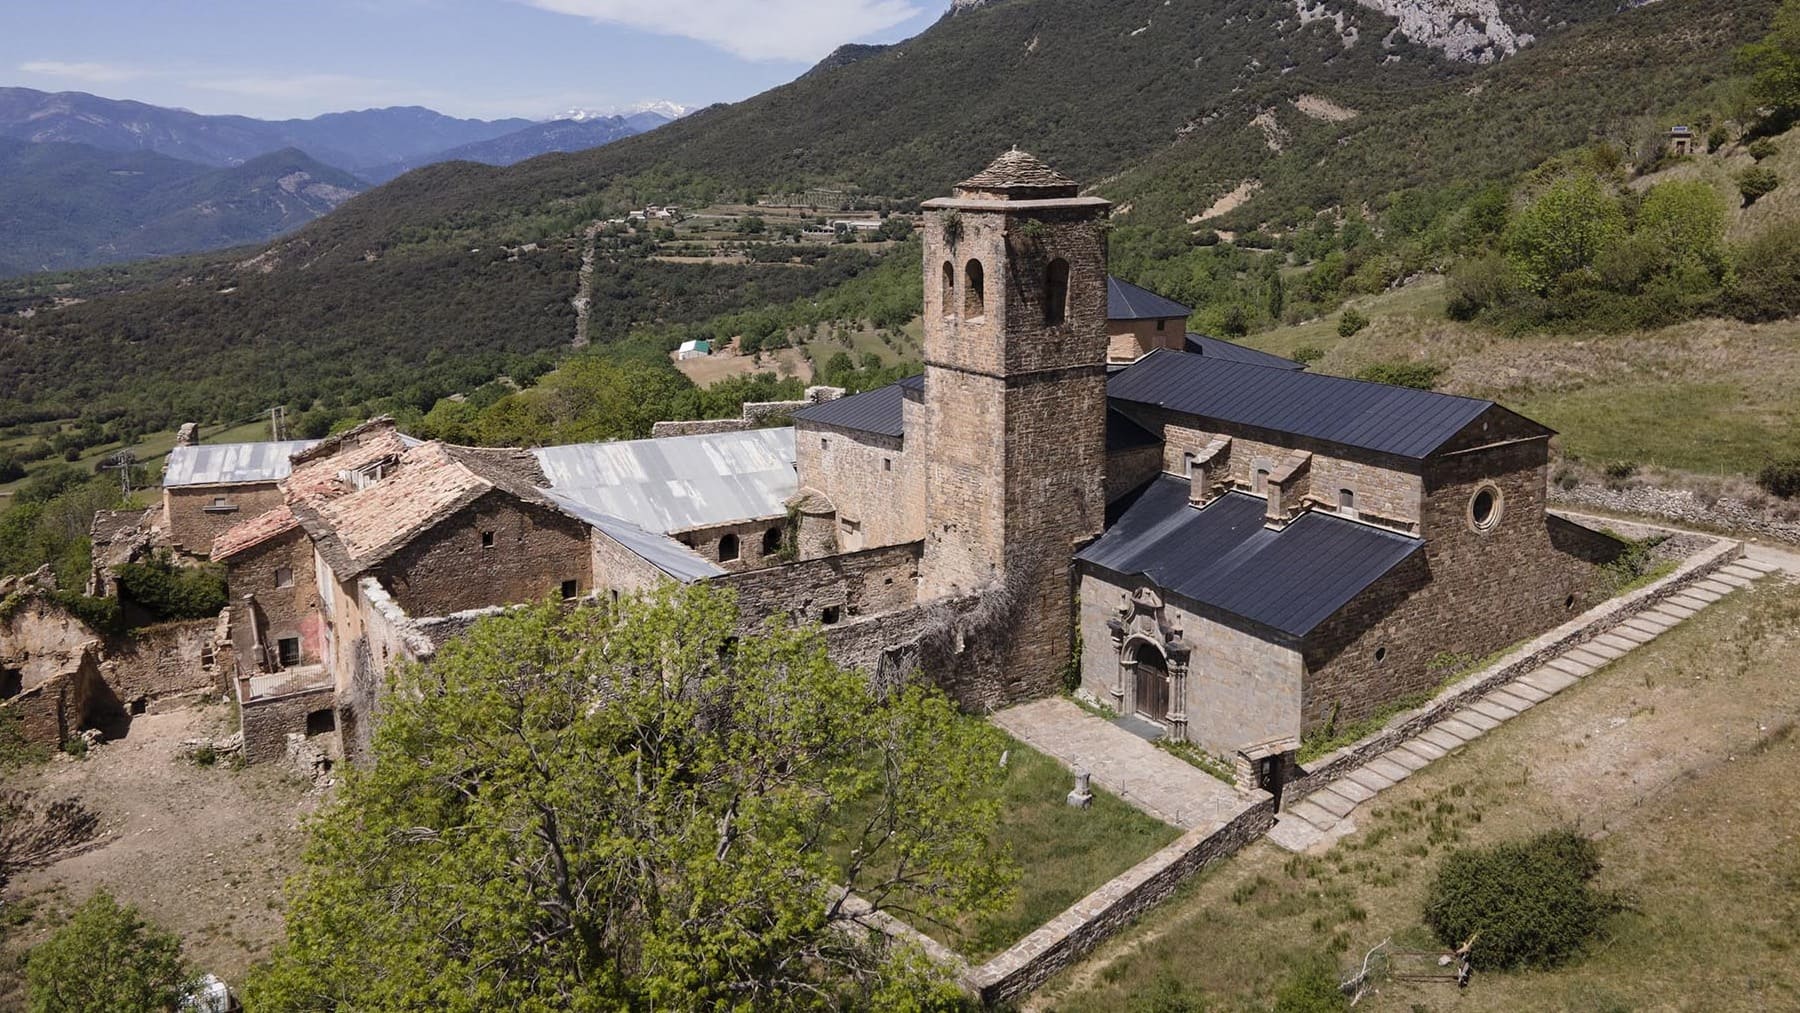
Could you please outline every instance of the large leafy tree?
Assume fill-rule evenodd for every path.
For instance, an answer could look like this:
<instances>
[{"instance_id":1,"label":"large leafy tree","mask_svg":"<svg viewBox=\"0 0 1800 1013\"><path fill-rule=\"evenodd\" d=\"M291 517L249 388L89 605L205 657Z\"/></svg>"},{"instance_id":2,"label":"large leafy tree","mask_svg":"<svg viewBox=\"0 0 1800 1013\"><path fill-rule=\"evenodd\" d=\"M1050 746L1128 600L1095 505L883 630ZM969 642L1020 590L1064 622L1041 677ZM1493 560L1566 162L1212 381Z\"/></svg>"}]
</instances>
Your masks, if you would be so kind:
<instances>
[{"instance_id":1,"label":"large leafy tree","mask_svg":"<svg viewBox=\"0 0 1800 1013\"><path fill-rule=\"evenodd\" d=\"M1752 75L1754 92L1758 100L1775 110L1777 116L1790 117L1800 115L1800 0L1785 0L1776 12L1769 32L1761 41L1742 48L1736 55L1739 69Z\"/></svg>"},{"instance_id":2,"label":"large leafy tree","mask_svg":"<svg viewBox=\"0 0 1800 1013\"><path fill-rule=\"evenodd\" d=\"M1002 743L987 725L960 716L940 693L912 684L879 691L864 676L833 666L816 631L783 629L737 641L730 592L696 587L563 612L547 605L484 620L425 667L398 674L374 738L375 764L349 774L339 800L314 822L304 868L293 887L288 942L250 984L252 1010L601 1010L922 1008L961 1001L914 951L891 944L843 901L844 891L916 922L980 912L1007 899L1017 870L990 855Z\"/></svg>"},{"instance_id":3,"label":"large leafy tree","mask_svg":"<svg viewBox=\"0 0 1800 1013\"><path fill-rule=\"evenodd\" d=\"M1576 173L1560 178L1518 212L1505 235L1506 250L1517 273L1533 291L1546 292L1563 276L1589 267L1626 237L1627 222L1623 209L1602 180L1590 173Z\"/></svg>"},{"instance_id":4,"label":"large leafy tree","mask_svg":"<svg viewBox=\"0 0 1800 1013\"><path fill-rule=\"evenodd\" d=\"M104 890L91 897L61 929L30 952L26 966L29 1013L158 1013L175 1009L188 981L179 938L145 921L134 907L120 905Z\"/></svg>"}]
</instances>

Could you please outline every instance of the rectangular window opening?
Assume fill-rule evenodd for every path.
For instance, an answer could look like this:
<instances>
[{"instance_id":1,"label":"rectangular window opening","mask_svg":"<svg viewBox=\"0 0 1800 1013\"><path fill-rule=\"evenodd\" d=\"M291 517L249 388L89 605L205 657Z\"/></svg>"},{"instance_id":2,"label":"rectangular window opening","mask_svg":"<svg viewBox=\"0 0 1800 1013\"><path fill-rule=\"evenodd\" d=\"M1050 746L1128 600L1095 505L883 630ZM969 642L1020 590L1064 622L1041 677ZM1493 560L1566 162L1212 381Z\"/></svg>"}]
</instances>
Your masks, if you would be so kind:
<instances>
[{"instance_id":1,"label":"rectangular window opening","mask_svg":"<svg viewBox=\"0 0 1800 1013\"><path fill-rule=\"evenodd\" d=\"M561 583L560 591L561 597L565 600L570 600L576 598L579 592L579 582L576 580L566 580Z\"/></svg>"},{"instance_id":2,"label":"rectangular window opening","mask_svg":"<svg viewBox=\"0 0 1800 1013\"><path fill-rule=\"evenodd\" d=\"M279 589L285 589L294 587L294 573L292 567L276 567L274 575L275 586Z\"/></svg>"},{"instance_id":3,"label":"rectangular window opening","mask_svg":"<svg viewBox=\"0 0 1800 1013\"><path fill-rule=\"evenodd\" d=\"M821 618L824 625L833 625L839 622L841 618L841 606L834 605L825 607L822 611Z\"/></svg>"},{"instance_id":4,"label":"rectangular window opening","mask_svg":"<svg viewBox=\"0 0 1800 1013\"><path fill-rule=\"evenodd\" d=\"M481 546L484 548L492 548L495 544L495 532L491 530L485 530L481 532Z\"/></svg>"},{"instance_id":5,"label":"rectangular window opening","mask_svg":"<svg viewBox=\"0 0 1800 1013\"><path fill-rule=\"evenodd\" d=\"M277 644L278 652L278 664L283 669L299 666L301 659L301 652L300 639L296 637L279 638Z\"/></svg>"}]
</instances>

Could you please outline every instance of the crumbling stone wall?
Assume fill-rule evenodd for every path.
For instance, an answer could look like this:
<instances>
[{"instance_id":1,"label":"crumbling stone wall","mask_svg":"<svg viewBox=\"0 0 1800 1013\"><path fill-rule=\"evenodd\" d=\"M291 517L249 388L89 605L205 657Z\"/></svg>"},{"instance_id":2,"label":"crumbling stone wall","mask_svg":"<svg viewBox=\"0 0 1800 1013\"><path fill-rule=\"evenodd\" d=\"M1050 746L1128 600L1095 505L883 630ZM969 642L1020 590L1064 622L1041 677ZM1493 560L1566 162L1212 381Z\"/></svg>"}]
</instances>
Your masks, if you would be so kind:
<instances>
[{"instance_id":1,"label":"crumbling stone wall","mask_svg":"<svg viewBox=\"0 0 1800 1013\"><path fill-rule=\"evenodd\" d=\"M53 600L33 589L16 590L0 599L6 610L0 616L0 667L19 673L20 689L28 689L69 669L77 663L86 647L98 639L97 633Z\"/></svg>"},{"instance_id":2,"label":"crumbling stone wall","mask_svg":"<svg viewBox=\"0 0 1800 1013\"><path fill-rule=\"evenodd\" d=\"M669 578L660 570L602 531L595 529L591 533L591 562L594 590L619 595L650 591Z\"/></svg>"},{"instance_id":3,"label":"crumbling stone wall","mask_svg":"<svg viewBox=\"0 0 1800 1013\"><path fill-rule=\"evenodd\" d=\"M781 613L802 622L823 622L829 626L866 616L879 616L909 607L916 601L920 546L918 542L794 563L770 569L755 570L714 578L714 582L737 593L741 629L746 635L762 628L770 617Z\"/></svg>"},{"instance_id":4,"label":"crumbling stone wall","mask_svg":"<svg viewBox=\"0 0 1800 1013\"><path fill-rule=\"evenodd\" d=\"M90 643L56 672L41 679L14 697L0 701L0 715L11 715L18 723L18 728L25 742L55 748L89 725L99 710L116 706L100 674L97 658L97 644Z\"/></svg>"},{"instance_id":5,"label":"crumbling stone wall","mask_svg":"<svg viewBox=\"0 0 1800 1013\"><path fill-rule=\"evenodd\" d=\"M788 419L794 412L811 405L840 398L846 393L843 388L819 385L807 388L803 401L747 402L741 406L740 416L735 419L664 421L654 423L651 434L652 438L739 432L788 424Z\"/></svg>"},{"instance_id":6,"label":"crumbling stone wall","mask_svg":"<svg viewBox=\"0 0 1800 1013\"><path fill-rule=\"evenodd\" d=\"M335 694L331 686L322 686L285 695L241 703L241 716L245 759L249 764L279 760L285 756L288 734L306 734L311 715L333 711Z\"/></svg>"},{"instance_id":7,"label":"crumbling stone wall","mask_svg":"<svg viewBox=\"0 0 1800 1013\"><path fill-rule=\"evenodd\" d=\"M410 616L443 615L487 606L560 598L564 581L575 581L577 595L592 589L591 547L586 525L553 510L521 502L495 490L395 553L376 570L383 584ZM492 533L492 545L483 545L483 532Z\"/></svg>"},{"instance_id":8,"label":"crumbling stone wall","mask_svg":"<svg viewBox=\"0 0 1800 1013\"><path fill-rule=\"evenodd\" d=\"M193 692L228 692L227 667L220 658L221 624L217 618L166 623L133 631L130 635L114 638L108 645L101 673L117 699L128 703Z\"/></svg>"},{"instance_id":9,"label":"crumbling stone wall","mask_svg":"<svg viewBox=\"0 0 1800 1013\"><path fill-rule=\"evenodd\" d=\"M787 518L783 516L686 530L672 536L724 570L735 572L779 565ZM738 548L735 558L725 559L723 540L728 535L737 538Z\"/></svg>"},{"instance_id":10,"label":"crumbling stone wall","mask_svg":"<svg viewBox=\"0 0 1800 1013\"><path fill-rule=\"evenodd\" d=\"M284 496L275 482L169 487L163 490L167 537L174 547L187 554L204 557L209 555L215 538L240 522L260 515L283 504Z\"/></svg>"},{"instance_id":11,"label":"crumbling stone wall","mask_svg":"<svg viewBox=\"0 0 1800 1013\"><path fill-rule=\"evenodd\" d=\"M1108 361L1112 363L1131 363L1157 349L1184 350L1186 346L1187 318L1168 318L1136 320L1108 320Z\"/></svg>"}]
</instances>

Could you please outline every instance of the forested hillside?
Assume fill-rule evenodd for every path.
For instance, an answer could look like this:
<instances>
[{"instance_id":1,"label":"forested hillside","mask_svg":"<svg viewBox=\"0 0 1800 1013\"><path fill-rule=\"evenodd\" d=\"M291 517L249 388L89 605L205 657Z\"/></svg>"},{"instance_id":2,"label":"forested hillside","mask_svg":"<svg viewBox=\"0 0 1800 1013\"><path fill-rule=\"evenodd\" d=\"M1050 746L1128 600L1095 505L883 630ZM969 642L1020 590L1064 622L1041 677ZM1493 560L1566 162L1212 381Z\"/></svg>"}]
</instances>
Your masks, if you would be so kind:
<instances>
[{"instance_id":1,"label":"forested hillside","mask_svg":"<svg viewBox=\"0 0 1800 1013\"><path fill-rule=\"evenodd\" d=\"M1121 203L1114 264L1241 327L1255 324L1244 285L1215 286L1211 279L1245 274L1231 247L1203 248L1214 225L1241 232L1311 224L1322 210L1461 203L1481 179L1500 179L1591 138L1644 132L1643 114L1675 115L1727 70L1733 49L1764 31L1774 0L1673 0L1615 15L1612 1L1535 3L1508 8L1514 31L1537 33L1539 42L1489 67L1454 61L1395 32L1395 20L1357 5L1302 19L1290 7L1243 1L1173 7L1153 0L1005 0L947 18L914 40L595 151L538 158L504 170L458 163L428 167L361 196L256 257L195 267L177 279L52 310L41 287L9 304L36 314L0 323L0 421L88 414L154 427L185 417L220 417L283 400L297 407L412 389L418 404L489 378L519 357L544 357L569 344L582 234L594 221L649 202L694 203L829 184L897 206L941 191L1013 143L1033 150ZM856 264L700 266L667 262L623 246L597 264L594 337L603 344L644 326L698 321L818 292L843 279ZM1261 181L1248 203L1197 229L1184 221L1245 180ZM1251 306L1272 320L1282 307Z\"/></svg>"}]
</instances>

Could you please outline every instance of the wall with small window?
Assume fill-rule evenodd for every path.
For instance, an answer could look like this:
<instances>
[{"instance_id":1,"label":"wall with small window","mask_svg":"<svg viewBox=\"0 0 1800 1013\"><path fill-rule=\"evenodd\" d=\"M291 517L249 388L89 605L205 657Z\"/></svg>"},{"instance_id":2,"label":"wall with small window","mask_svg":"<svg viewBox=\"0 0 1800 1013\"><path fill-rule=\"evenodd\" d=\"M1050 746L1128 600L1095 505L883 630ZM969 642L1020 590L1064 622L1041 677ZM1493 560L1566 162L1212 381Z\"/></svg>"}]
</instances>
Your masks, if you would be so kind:
<instances>
[{"instance_id":1,"label":"wall with small window","mask_svg":"<svg viewBox=\"0 0 1800 1013\"><path fill-rule=\"evenodd\" d=\"M223 560L230 599L231 641L238 672L248 674L324 663L325 650L325 618L321 603L313 545L302 530L297 526ZM280 645L283 640L293 642L287 661L283 660Z\"/></svg>"},{"instance_id":2,"label":"wall with small window","mask_svg":"<svg viewBox=\"0 0 1800 1013\"><path fill-rule=\"evenodd\" d=\"M802 422L797 425L796 461L800 485L823 493L837 509L837 550L850 551L916 541L924 537L925 493L921 454L913 449L914 440ZM842 524L847 520L856 527L847 531Z\"/></svg>"},{"instance_id":3,"label":"wall with small window","mask_svg":"<svg viewBox=\"0 0 1800 1013\"><path fill-rule=\"evenodd\" d=\"M1111 320L1107 322L1108 345L1107 360L1114 364L1132 363L1158 349L1185 351L1189 317L1140 320Z\"/></svg>"},{"instance_id":4,"label":"wall with small window","mask_svg":"<svg viewBox=\"0 0 1800 1013\"><path fill-rule=\"evenodd\" d=\"M284 496L274 482L223 485L167 487L162 492L167 531L172 544L178 549L191 555L208 556L215 538L238 524L284 504Z\"/></svg>"},{"instance_id":5,"label":"wall with small window","mask_svg":"<svg viewBox=\"0 0 1800 1013\"><path fill-rule=\"evenodd\" d=\"M575 596L585 595L592 586L592 554L587 525L547 507L521 501L496 489L454 516L438 523L377 567L377 575L406 614L416 617L441 616L461 611L562 597L569 582L574 583Z\"/></svg>"}]
</instances>

